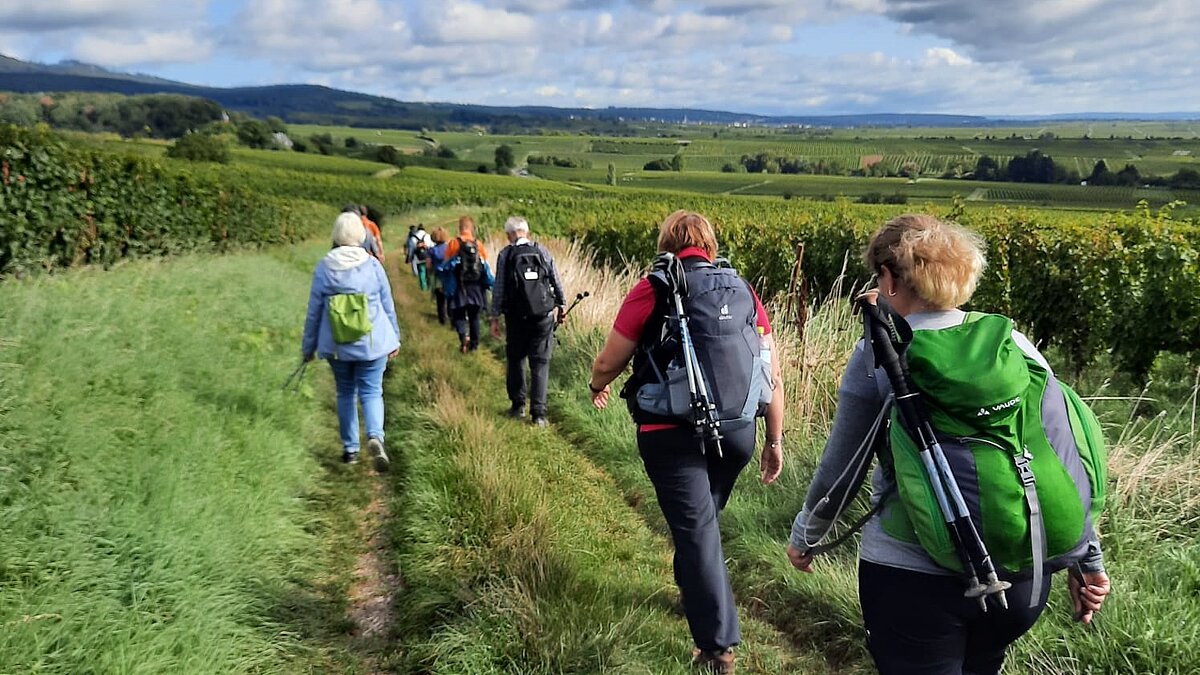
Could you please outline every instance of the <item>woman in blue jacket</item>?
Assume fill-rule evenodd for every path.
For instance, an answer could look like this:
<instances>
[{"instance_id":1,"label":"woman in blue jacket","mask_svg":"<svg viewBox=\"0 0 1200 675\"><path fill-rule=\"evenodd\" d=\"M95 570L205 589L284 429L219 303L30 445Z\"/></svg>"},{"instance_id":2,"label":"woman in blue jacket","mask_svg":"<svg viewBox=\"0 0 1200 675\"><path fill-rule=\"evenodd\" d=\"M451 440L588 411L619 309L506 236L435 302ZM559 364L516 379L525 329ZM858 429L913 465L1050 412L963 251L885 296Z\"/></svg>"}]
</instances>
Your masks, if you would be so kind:
<instances>
[{"instance_id":1,"label":"woman in blue jacket","mask_svg":"<svg viewBox=\"0 0 1200 675\"><path fill-rule=\"evenodd\" d=\"M335 379L337 396L337 410L345 464L357 462L360 445L356 398L361 401L366 428L368 453L372 456L376 471L384 472L390 464L384 446L382 380L387 361L397 353L400 345L400 333L388 278L381 264L362 247L367 234L361 220L356 214L342 213L335 221L332 233L333 247L317 266L313 276L302 344L303 359L309 361L318 356L329 361ZM331 301L339 296L358 296L366 301L366 316L369 326L360 321L358 328L366 332L352 341L335 341L330 310Z\"/></svg>"}]
</instances>

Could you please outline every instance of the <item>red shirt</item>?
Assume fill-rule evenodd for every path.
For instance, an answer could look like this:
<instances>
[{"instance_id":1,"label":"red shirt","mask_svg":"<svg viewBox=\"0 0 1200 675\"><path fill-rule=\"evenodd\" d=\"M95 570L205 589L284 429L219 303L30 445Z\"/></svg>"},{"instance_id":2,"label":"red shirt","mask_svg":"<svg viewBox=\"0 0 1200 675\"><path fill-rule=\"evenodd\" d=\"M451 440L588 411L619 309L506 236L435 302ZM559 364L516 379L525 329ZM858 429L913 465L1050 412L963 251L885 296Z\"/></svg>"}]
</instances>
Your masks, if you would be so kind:
<instances>
[{"instance_id":1,"label":"red shirt","mask_svg":"<svg viewBox=\"0 0 1200 675\"><path fill-rule=\"evenodd\" d=\"M656 304L656 297L652 286L648 278L643 278L629 291L618 312L613 327L614 331L626 338L636 342L640 341L645 325L652 315ZM762 330L764 335L773 332L765 309L752 287L751 292L755 302L757 314L756 325ZM701 257L710 262L712 261L703 249L696 247L687 247L678 254L679 258ZM663 424L645 424L639 426L639 430L645 432L676 428L681 425Z\"/></svg>"}]
</instances>

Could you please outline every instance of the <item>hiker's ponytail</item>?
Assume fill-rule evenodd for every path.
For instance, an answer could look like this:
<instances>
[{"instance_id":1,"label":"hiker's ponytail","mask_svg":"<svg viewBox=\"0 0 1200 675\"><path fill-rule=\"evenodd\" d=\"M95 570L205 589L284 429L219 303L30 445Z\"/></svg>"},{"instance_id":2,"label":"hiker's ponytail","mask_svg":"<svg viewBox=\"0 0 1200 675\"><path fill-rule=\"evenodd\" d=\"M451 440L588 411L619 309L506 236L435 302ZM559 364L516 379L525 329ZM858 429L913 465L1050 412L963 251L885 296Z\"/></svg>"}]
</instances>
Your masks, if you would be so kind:
<instances>
[{"instance_id":1,"label":"hiker's ponytail","mask_svg":"<svg viewBox=\"0 0 1200 675\"><path fill-rule=\"evenodd\" d=\"M921 298L937 308L947 309L960 306L969 300L986 265L983 239L978 235L956 224L948 223L924 214L905 214L892 219L873 235L864 254L864 262L870 270L877 273L885 266Z\"/></svg>"}]
</instances>

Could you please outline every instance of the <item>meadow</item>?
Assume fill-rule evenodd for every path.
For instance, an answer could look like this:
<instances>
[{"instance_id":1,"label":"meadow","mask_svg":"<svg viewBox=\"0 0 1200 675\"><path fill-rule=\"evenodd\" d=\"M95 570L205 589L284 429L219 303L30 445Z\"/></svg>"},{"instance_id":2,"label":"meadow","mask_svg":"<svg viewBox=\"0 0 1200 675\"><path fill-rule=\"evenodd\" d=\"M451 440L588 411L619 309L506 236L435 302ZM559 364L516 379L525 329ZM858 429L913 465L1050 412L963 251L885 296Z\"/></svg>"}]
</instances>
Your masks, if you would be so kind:
<instances>
[{"instance_id":1,"label":"meadow","mask_svg":"<svg viewBox=\"0 0 1200 675\"><path fill-rule=\"evenodd\" d=\"M1114 497L1101 527L1116 591L1093 627L1072 626L1061 582L1043 621L1014 648L1008 673L1189 673L1200 660L1200 565L1196 347L1185 336L1153 352L1142 376L1130 372L1088 321L1112 321L1110 300L1123 284L1153 291L1138 314L1113 325L1180 328L1195 319L1195 222L1173 210L1119 214L991 207L968 201L890 207L767 197L467 174L297 153L238 150L230 165L198 165L155 157L162 145L89 138L101 153L134 153L202 186L238 186L264 205L241 240L75 269L0 281L0 623L0 672L125 672L684 673L690 647L671 577L669 542L633 445L633 428L620 406L595 413L583 388L588 367L621 298L645 262L653 225L674 207L694 207L717 217L726 249L769 298L786 289L793 237L804 234L813 301L803 335L779 304L773 307L789 399L787 465L778 486L764 487L747 471L722 522L745 627L741 672L869 673L857 609L853 544L820 561L814 576L795 573L783 558L783 544L830 425L839 376L859 331L843 298L862 273L837 274L865 231L900 210L927 209L961 218L1050 270L1046 279L1002 280L987 296L1080 321L1023 326L1055 335L1047 351L1057 371L1093 401L1107 429ZM539 235L571 240L553 244L569 293L591 292L563 331L552 371L551 428L536 431L504 419L502 346L463 359L392 250L391 269L406 343L385 387L394 472L380 478L338 465L329 373L315 365L297 394L278 390L296 363L304 297L332 215L346 202L367 202L384 212L384 239L394 250L408 222L450 226L459 214L472 213L492 236L509 213L525 213ZM399 579L384 633L364 642L353 599L367 548ZM368 511L379 515L385 537L375 550L360 526ZM1053 305L1030 291L1034 285L1088 303ZM287 224L286 237L249 235ZM1166 337L1135 332L1146 345Z\"/></svg>"}]
</instances>

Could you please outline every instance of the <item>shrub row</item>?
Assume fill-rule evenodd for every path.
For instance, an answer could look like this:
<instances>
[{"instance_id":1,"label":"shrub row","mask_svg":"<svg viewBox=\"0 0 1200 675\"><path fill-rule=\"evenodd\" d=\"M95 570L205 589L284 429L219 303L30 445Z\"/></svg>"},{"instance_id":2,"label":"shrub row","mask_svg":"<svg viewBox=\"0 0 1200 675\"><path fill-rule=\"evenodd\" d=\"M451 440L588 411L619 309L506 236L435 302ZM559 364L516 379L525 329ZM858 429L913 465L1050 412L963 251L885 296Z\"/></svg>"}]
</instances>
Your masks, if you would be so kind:
<instances>
[{"instance_id":1,"label":"shrub row","mask_svg":"<svg viewBox=\"0 0 1200 675\"><path fill-rule=\"evenodd\" d=\"M235 246L290 242L305 234L293 224L290 209L279 200L264 199L244 186L167 167L154 161L71 146L44 127L26 128L0 125L0 276L86 264L110 264L124 257L163 255L204 248L222 250Z\"/></svg>"},{"instance_id":2,"label":"shrub row","mask_svg":"<svg viewBox=\"0 0 1200 675\"><path fill-rule=\"evenodd\" d=\"M1200 227L1196 222L1173 218L1169 206L1155 212L1144 206L1128 213L1084 214L1026 210L929 207L918 209L954 219L982 234L987 242L989 267L969 308L1011 315L1042 344L1059 346L1078 369L1103 350L1111 349L1120 367L1138 377L1146 375L1160 350L1200 356ZM696 208L714 219L724 254L767 295L787 289L797 241L806 243L804 269L815 288L829 288L846 263L849 276L864 282L869 274L856 259L872 232L902 209L834 203L767 203L743 199L699 198L676 199L626 197L593 204L601 210L593 214L582 200L566 231L585 240L607 261L648 260L655 248L656 223L676 207Z\"/></svg>"}]
</instances>

